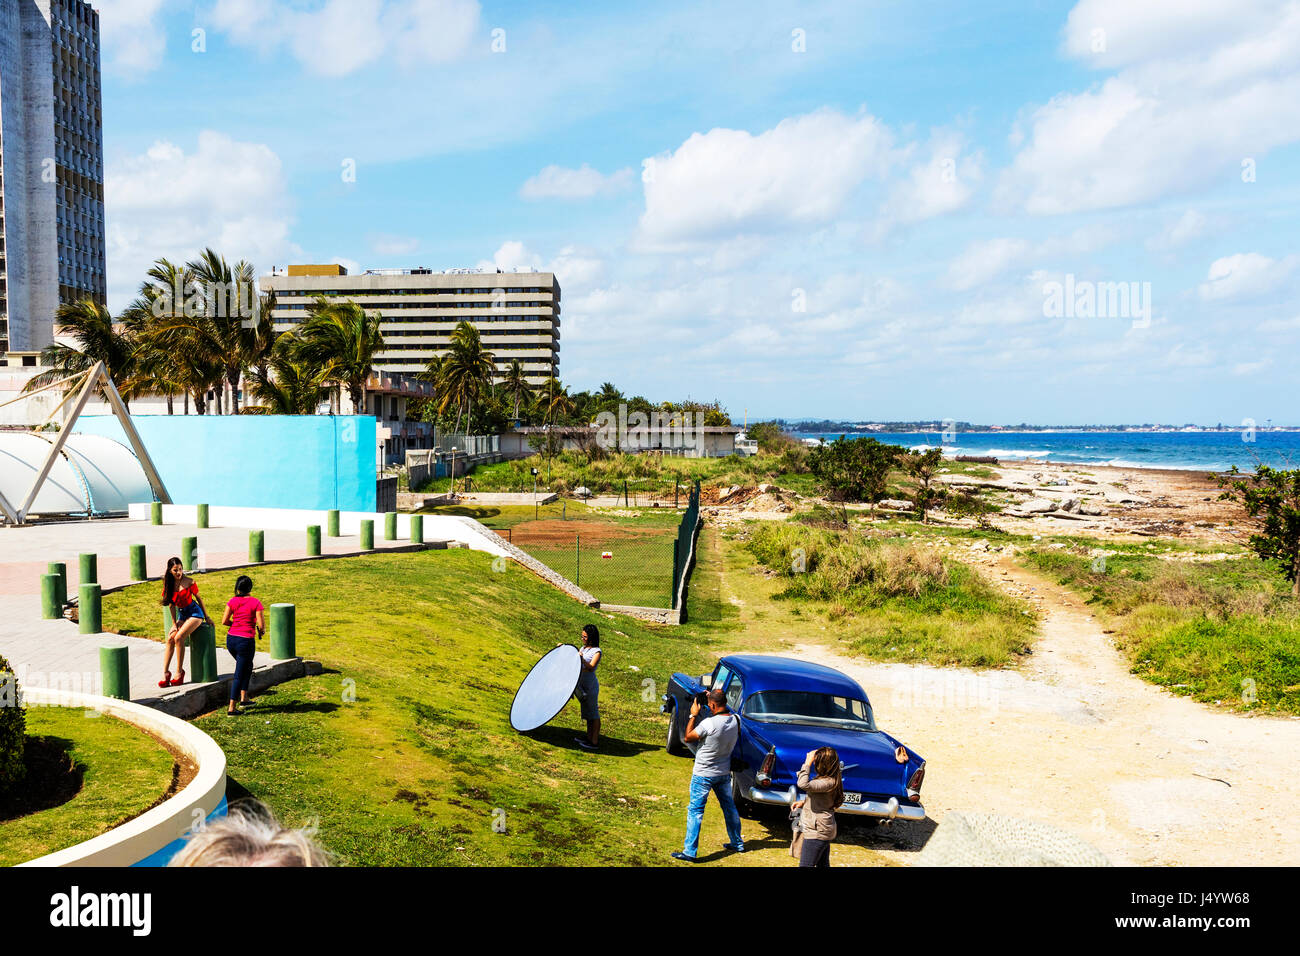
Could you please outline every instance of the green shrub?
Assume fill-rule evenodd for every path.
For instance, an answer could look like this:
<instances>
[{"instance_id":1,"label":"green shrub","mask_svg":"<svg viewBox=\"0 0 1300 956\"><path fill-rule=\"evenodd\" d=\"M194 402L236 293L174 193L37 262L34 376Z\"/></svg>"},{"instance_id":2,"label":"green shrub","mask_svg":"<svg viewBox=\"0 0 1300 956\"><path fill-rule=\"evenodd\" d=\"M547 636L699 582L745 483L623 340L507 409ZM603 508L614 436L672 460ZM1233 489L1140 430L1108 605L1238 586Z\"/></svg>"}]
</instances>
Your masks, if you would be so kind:
<instances>
[{"instance_id":1,"label":"green shrub","mask_svg":"<svg viewBox=\"0 0 1300 956\"><path fill-rule=\"evenodd\" d=\"M21 781L25 774L25 735L26 731L25 710L21 707L17 679L6 659L0 654L0 794L3 794Z\"/></svg>"}]
</instances>

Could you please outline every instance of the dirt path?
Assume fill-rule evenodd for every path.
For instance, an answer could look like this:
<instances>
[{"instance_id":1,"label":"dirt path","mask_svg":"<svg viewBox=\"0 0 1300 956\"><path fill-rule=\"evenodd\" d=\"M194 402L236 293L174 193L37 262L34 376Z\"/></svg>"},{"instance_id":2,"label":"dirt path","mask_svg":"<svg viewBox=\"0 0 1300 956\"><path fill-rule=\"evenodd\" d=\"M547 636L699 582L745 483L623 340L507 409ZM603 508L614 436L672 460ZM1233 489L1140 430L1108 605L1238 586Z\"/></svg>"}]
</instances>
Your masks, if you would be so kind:
<instances>
[{"instance_id":1,"label":"dirt path","mask_svg":"<svg viewBox=\"0 0 1300 956\"><path fill-rule=\"evenodd\" d=\"M1002 558L991 556L980 569L1006 589L1029 599L1043 612L1041 633L1030 661L1017 671L985 671L862 662L823 646L798 646L798 655L836 667L860 681L871 696L880 725L924 755L928 763L923 802L939 824L947 811L991 812L1040 820L1066 829L1102 850L1118 865L1297 865L1300 855L1300 720L1238 716L1172 695L1133 676L1097 620L1075 594ZM906 863L924 835L907 836L904 825L863 835L862 844Z\"/></svg>"}]
</instances>

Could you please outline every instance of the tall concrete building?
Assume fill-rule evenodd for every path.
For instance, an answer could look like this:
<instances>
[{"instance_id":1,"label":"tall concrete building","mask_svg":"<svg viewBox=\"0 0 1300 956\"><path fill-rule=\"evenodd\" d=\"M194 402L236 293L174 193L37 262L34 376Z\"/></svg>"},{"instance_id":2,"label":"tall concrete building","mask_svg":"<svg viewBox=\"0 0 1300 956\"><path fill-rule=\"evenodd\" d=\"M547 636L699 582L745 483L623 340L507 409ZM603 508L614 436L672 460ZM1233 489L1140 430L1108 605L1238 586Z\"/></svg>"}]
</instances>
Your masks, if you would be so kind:
<instances>
[{"instance_id":1,"label":"tall concrete building","mask_svg":"<svg viewBox=\"0 0 1300 956\"><path fill-rule=\"evenodd\" d=\"M560 341L560 287L553 273L517 270L509 272L468 269L437 271L425 269L381 269L350 277L339 265L292 265L262 278L261 289L275 292L276 306L271 316L277 331L286 331L303 320L314 297L352 300L367 311L379 311L385 346L375 367L385 372L418 373L437 355L449 350L451 333L459 322L466 319L478 328L484 349L493 354L498 375L503 375L514 359L519 361L531 385L540 385L553 375L558 376Z\"/></svg>"},{"instance_id":2,"label":"tall concrete building","mask_svg":"<svg viewBox=\"0 0 1300 956\"><path fill-rule=\"evenodd\" d=\"M0 351L36 351L52 343L57 305L87 297L103 303L106 297L102 126L98 13L84 0L0 0Z\"/></svg>"}]
</instances>

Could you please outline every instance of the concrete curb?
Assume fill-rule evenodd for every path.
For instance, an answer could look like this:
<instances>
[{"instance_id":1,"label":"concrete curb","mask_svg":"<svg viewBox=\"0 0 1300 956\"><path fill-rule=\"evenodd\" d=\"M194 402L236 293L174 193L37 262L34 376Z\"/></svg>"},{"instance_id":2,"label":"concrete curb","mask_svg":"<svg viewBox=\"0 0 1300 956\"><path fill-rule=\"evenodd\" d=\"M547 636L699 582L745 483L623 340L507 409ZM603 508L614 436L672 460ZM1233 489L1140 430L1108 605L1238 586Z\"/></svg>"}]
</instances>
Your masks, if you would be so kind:
<instances>
[{"instance_id":1,"label":"concrete curb","mask_svg":"<svg viewBox=\"0 0 1300 956\"><path fill-rule=\"evenodd\" d=\"M117 867L140 865L163 865L196 823L225 814L226 756L214 740L201 730L173 716L141 704L99 696L34 688L23 688L26 704L45 704L93 709L117 717L166 741L198 764L197 775L185 788L156 807L98 837L19 865L24 866L61 867L74 866Z\"/></svg>"},{"instance_id":2,"label":"concrete curb","mask_svg":"<svg viewBox=\"0 0 1300 956\"><path fill-rule=\"evenodd\" d=\"M138 703L182 720L188 720L228 704L232 675L205 684L189 686L186 690L160 697L139 699ZM277 661L255 668L250 679L250 692L255 695L270 687L306 676L314 676L323 673L321 662L297 658Z\"/></svg>"}]
</instances>

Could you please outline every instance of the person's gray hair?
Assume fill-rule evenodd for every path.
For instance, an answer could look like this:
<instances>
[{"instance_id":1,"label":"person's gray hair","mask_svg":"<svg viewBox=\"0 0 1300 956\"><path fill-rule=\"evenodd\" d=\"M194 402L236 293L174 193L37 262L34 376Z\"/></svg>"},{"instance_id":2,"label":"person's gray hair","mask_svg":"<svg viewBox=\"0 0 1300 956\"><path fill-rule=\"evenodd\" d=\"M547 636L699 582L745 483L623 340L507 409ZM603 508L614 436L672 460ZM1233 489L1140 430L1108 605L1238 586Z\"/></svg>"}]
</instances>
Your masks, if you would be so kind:
<instances>
[{"instance_id":1,"label":"person's gray hair","mask_svg":"<svg viewBox=\"0 0 1300 956\"><path fill-rule=\"evenodd\" d=\"M191 836L185 845L167 864L172 867L318 867L331 865L330 855L315 841L315 828L290 829L281 826L268 808L255 801L233 806L226 817L206 825Z\"/></svg>"}]
</instances>

